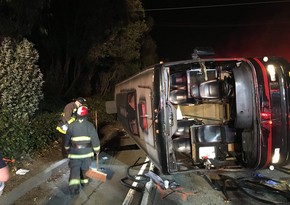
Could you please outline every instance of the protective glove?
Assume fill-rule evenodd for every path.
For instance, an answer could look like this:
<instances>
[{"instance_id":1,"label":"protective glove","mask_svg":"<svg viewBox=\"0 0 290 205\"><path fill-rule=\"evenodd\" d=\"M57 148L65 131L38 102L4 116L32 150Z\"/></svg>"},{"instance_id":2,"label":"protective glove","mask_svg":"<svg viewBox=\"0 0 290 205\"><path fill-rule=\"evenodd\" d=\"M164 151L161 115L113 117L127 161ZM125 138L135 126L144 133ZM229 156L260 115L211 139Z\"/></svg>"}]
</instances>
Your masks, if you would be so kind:
<instances>
[{"instance_id":1,"label":"protective glove","mask_svg":"<svg viewBox=\"0 0 290 205\"><path fill-rule=\"evenodd\" d=\"M61 126L62 128L62 130L67 131L68 127L67 124L65 124Z\"/></svg>"}]
</instances>

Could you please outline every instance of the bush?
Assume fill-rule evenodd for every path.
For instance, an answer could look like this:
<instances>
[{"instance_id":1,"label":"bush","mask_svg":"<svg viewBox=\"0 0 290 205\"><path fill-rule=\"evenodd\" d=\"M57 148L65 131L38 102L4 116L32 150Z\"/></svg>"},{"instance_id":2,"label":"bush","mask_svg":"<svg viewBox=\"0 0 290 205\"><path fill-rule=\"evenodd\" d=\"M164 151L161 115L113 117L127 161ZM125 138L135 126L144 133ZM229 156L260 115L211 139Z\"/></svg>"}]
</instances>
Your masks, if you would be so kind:
<instances>
[{"instance_id":1,"label":"bush","mask_svg":"<svg viewBox=\"0 0 290 205\"><path fill-rule=\"evenodd\" d=\"M38 150L46 147L52 142L56 140L58 140L58 133L56 129L56 126L58 122L59 118L59 114L57 113L43 113L40 115L36 116L33 120L31 124L31 133L33 141L33 148L34 150Z\"/></svg>"},{"instance_id":2,"label":"bush","mask_svg":"<svg viewBox=\"0 0 290 205\"><path fill-rule=\"evenodd\" d=\"M4 113L0 111L0 149L3 154L6 158L15 159L19 159L25 154L32 154L47 148L56 140L60 140L58 137L58 132L56 129L57 124L61 113L59 109L53 112L40 112L36 115L28 122L23 121L19 122L11 121L9 117ZM105 108L105 104L106 98L99 98L95 96L87 98L88 102L88 106L90 110L90 119L93 123L95 118L94 114L96 110L98 114L98 128L110 123L116 121L116 116L111 114L107 114ZM47 106L49 107L53 107L56 101L50 101Z\"/></svg>"},{"instance_id":3,"label":"bush","mask_svg":"<svg viewBox=\"0 0 290 205\"><path fill-rule=\"evenodd\" d=\"M34 118L28 123L21 123L17 124L14 122L6 122L7 125L10 125L4 130L2 129L0 140L0 148L4 156L8 158L14 158L18 159L24 154L30 154L34 152L39 150L44 149L50 145L50 143L58 139L57 137L57 132L55 128L60 115L53 113L42 113ZM2 116L2 123L4 119L5 120Z\"/></svg>"},{"instance_id":4,"label":"bush","mask_svg":"<svg viewBox=\"0 0 290 205\"><path fill-rule=\"evenodd\" d=\"M107 124L111 123L115 121L116 121L116 115L106 113L105 103L107 99L106 97L100 98L96 96L92 96L94 97L87 98L87 101L90 112L91 121L95 122L95 112L97 111L98 128L100 128Z\"/></svg>"},{"instance_id":5,"label":"bush","mask_svg":"<svg viewBox=\"0 0 290 205\"><path fill-rule=\"evenodd\" d=\"M19 42L10 38L4 38L0 47L0 102L0 150L6 158L16 158L24 153L29 153L43 146L51 140L51 136L53 135L51 126L55 126L54 118L55 118L53 113L50 117L43 113L41 116L36 116L36 112L39 108L39 104L43 97L42 88L43 82L43 76L37 63L39 58L38 52L28 40L24 39Z\"/></svg>"},{"instance_id":6,"label":"bush","mask_svg":"<svg viewBox=\"0 0 290 205\"><path fill-rule=\"evenodd\" d=\"M37 63L39 56L37 51L29 41L25 39L19 42L17 42L9 38L5 38L2 43L0 50L0 91L1 95L0 100L1 110L5 113L9 113L9 119L16 121L29 121L29 118L34 115L38 107L40 101L43 97L42 88L43 82L43 76Z\"/></svg>"}]
</instances>

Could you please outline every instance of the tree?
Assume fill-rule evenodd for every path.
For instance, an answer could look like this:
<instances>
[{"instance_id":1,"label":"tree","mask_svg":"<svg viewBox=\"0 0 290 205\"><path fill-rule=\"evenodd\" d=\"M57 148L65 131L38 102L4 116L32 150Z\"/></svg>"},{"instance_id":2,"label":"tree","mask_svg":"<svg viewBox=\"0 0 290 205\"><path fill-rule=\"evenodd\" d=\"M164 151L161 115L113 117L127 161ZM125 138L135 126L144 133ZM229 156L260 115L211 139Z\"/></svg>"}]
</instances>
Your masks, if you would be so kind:
<instances>
[{"instance_id":1,"label":"tree","mask_svg":"<svg viewBox=\"0 0 290 205\"><path fill-rule=\"evenodd\" d=\"M26 38L19 42L14 41L10 38L5 38L2 43L0 49L0 91L1 95L0 99L1 111L9 116L10 120L16 121L17 120L23 122L23 120L28 121L31 116L37 111L40 100L43 98L42 88L43 82L43 76L37 63L39 57L38 53L31 43Z\"/></svg>"},{"instance_id":2,"label":"tree","mask_svg":"<svg viewBox=\"0 0 290 205\"><path fill-rule=\"evenodd\" d=\"M103 94L107 89L113 79L122 77L125 74L133 73L141 68L140 55L144 33L148 31L144 16L144 10L139 0L122 0L118 1L108 0L88 0L84 1L78 0L51 0L44 9L40 23L33 34L34 41L38 46L40 53L41 61L45 66L44 75L46 82L45 87L56 93L54 94L69 99L78 95L90 95L96 84L100 85L97 91Z\"/></svg>"},{"instance_id":3,"label":"tree","mask_svg":"<svg viewBox=\"0 0 290 205\"><path fill-rule=\"evenodd\" d=\"M133 0L131 1L125 1L126 3L125 7L126 15L121 17L118 27L114 27L109 30L104 37L106 39L102 42L94 45L90 50L90 59L95 65L94 69L91 69L94 75L98 74L97 89L100 94L103 95L110 89L110 85L119 81L141 70L142 67L141 58L142 45L144 44L144 37L149 30L149 28L146 23L145 18L144 10L140 1Z\"/></svg>"},{"instance_id":4,"label":"tree","mask_svg":"<svg viewBox=\"0 0 290 205\"><path fill-rule=\"evenodd\" d=\"M8 36L17 38L30 35L33 27L38 19L43 7L45 0L0 0L0 36Z\"/></svg>"}]
</instances>

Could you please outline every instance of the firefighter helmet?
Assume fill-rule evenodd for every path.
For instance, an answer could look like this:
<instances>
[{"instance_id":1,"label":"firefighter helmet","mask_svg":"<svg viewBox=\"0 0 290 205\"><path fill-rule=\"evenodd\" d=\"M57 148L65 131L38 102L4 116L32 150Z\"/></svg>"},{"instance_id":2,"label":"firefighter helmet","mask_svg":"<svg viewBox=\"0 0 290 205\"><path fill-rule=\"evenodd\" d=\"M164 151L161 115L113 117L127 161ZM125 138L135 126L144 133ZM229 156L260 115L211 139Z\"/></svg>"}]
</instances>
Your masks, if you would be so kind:
<instances>
[{"instance_id":1,"label":"firefighter helmet","mask_svg":"<svg viewBox=\"0 0 290 205\"><path fill-rule=\"evenodd\" d=\"M77 115L81 117L84 117L88 115L89 109L85 106L80 106L77 111Z\"/></svg>"},{"instance_id":2,"label":"firefighter helmet","mask_svg":"<svg viewBox=\"0 0 290 205\"><path fill-rule=\"evenodd\" d=\"M81 104L84 104L86 101L86 99L82 97L78 97L75 101L77 101Z\"/></svg>"}]
</instances>

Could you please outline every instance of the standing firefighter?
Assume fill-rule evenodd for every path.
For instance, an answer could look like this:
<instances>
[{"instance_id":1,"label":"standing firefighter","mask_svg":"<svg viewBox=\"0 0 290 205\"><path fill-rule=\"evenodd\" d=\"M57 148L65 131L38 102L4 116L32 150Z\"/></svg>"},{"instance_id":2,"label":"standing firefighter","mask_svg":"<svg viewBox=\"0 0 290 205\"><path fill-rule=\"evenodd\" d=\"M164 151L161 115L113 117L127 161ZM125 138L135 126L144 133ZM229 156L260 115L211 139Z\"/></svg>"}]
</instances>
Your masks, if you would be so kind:
<instances>
[{"instance_id":1,"label":"standing firefighter","mask_svg":"<svg viewBox=\"0 0 290 205\"><path fill-rule=\"evenodd\" d=\"M89 122L87 118L89 110L86 106L80 106L77 111L77 117L75 121L68 125L68 127L65 138L65 148L68 152L68 158L70 159L69 164L70 172L69 183L69 187L71 194L75 195L79 193L80 187L88 184L90 180L85 175L89 168L95 153L98 156L100 149L100 143L97 131L93 124Z\"/></svg>"},{"instance_id":2,"label":"standing firefighter","mask_svg":"<svg viewBox=\"0 0 290 205\"><path fill-rule=\"evenodd\" d=\"M56 128L60 133L62 142L61 147L62 145L62 151L63 157L66 157L66 152L64 149L64 140L68 125L69 124L73 122L75 120L76 116L77 109L81 106L86 102L86 99L81 97L80 97L66 105L64 109L60 120Z\"/></svg>"}]
</instances>

